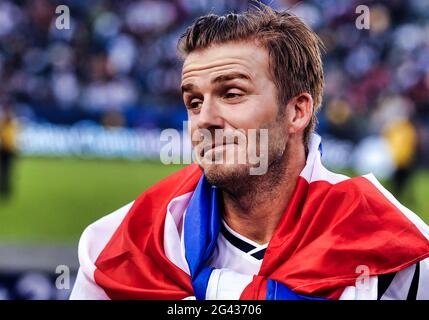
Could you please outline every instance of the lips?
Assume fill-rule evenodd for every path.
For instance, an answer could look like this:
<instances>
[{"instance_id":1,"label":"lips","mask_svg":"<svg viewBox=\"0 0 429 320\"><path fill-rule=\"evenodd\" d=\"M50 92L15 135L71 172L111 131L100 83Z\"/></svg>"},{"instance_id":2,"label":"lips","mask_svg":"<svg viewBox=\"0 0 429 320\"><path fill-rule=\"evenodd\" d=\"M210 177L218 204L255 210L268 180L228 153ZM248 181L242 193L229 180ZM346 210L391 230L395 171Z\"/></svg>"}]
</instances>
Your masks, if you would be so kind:
<instances>
[{"instance_id":1,"label":"lips","mask_svg":"<svg viewBox=\"0 0 429 320\"><path fill-rule=\"evenodd\" d=\"M200 152L200 156L203 157L204 157L204 154L209 151L214 149L215 148L220 146L224 146L234 144L238 144L236 143L213 143L211 147L209 149L205 150L206 148L207 147L203 147Z\"/></svg>"}]
</instances>

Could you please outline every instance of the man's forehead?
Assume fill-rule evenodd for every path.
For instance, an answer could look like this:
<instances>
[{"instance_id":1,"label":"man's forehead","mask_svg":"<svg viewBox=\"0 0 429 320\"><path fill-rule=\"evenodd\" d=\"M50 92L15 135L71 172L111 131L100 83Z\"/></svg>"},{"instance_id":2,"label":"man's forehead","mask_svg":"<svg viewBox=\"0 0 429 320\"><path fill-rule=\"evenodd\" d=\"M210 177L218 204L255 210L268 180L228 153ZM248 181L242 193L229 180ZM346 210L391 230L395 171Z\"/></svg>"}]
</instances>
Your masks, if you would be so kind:
<instances>
[{"instance_id":1,"label":"man's forehead","mask_svg":"<svg viewBox=\"0 0 429 320\"><path fill-rule=\"evenodd\" d=\"M267 68L268 62L268 56L265 49L248 42L242 43L230 43L210 46L211 47L194 51L187 56L184 62L182 70L182 81L190 77L219 72L230 69L236 69L246 74L247 74L251 79L257 69L263 69Z\"/></svg>"}]
</instances>

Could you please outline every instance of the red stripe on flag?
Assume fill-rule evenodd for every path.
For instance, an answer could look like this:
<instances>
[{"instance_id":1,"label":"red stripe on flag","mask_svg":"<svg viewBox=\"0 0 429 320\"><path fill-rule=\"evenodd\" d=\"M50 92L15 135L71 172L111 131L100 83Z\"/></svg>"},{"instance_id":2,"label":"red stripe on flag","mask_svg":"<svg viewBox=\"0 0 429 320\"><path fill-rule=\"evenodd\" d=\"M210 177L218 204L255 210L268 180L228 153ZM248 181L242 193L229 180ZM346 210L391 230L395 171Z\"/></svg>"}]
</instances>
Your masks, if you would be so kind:
<instances>
[{"instance_id":1,"label":"red stripe on flag","mask_svg":"<svg viewBox=\"0 0 429 320\"><path fill-rule=\"evenodd\" d=\"M197 165L190 165L158 183L143 193L136 201L123 221L99 256L96 262L96 270L94 276L96 283L102 287L111 299L181 299L194 295L189 275L184 272L170 261L165 255L163 245L165 216L169 202L176 197L194 190L202 173Z\"/></svg>"}]
</instances>

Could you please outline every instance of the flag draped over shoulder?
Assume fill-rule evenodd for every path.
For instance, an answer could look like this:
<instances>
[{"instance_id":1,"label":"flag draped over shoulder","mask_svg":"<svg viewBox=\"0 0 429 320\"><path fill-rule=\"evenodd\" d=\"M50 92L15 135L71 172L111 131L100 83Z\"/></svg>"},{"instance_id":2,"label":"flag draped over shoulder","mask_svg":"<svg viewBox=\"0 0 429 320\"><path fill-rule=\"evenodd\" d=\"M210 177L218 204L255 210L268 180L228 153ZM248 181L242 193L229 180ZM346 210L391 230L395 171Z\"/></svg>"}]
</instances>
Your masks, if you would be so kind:
<instances>
[{"instance_id":1,"label":"flag draped over shoulder","mask_svg":"<svg viewBox=\"0 0 429 320\"><path fill-rule=\"evenodd\" d=\"M320 136L312 135L306 166L297 180L294 192L283 216L267 248L260 271L241 293L241 299L290 299L339 298L345 287L354 285L359 275L358 266L367 266L370 275L379 275L399 271L429 256L429 229L417 216L397 202L378 182L373 175L350 178L330 172L320 162ZM198 299L205 299L213 269L207 262L214 249L220 226L220 222L218 189L208 184L199 167L193 164L168 177L146 191L124 212L103 218L87 228L79 243L80 276L93 283L91 288L76 288L77 292L91 289L96 297L106 296L111 299L182 299L194 296Z\"/></svg>"}]
</instances>

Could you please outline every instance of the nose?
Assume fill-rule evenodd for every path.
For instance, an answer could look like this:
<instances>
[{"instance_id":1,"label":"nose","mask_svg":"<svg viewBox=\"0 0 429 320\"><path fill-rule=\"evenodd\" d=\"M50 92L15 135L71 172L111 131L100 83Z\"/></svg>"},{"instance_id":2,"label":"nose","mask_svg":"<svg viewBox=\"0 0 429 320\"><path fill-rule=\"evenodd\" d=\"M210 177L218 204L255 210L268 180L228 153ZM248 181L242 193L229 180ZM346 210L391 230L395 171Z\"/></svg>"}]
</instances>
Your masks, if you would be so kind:
<instances>
[{"instance_id":1,"label":"nose","mask_svg":"<svg viewBox=\"0 0 429 320\"><path fill-rule=\"evenodd\" d=\"M216 102L211 99L205 99L201 107L201 109L197 117L196 125L199 129L206 128L204 129L215 128L224 128L224 120L220 112L219 107Z\"/></svg>"}]
</instances>

